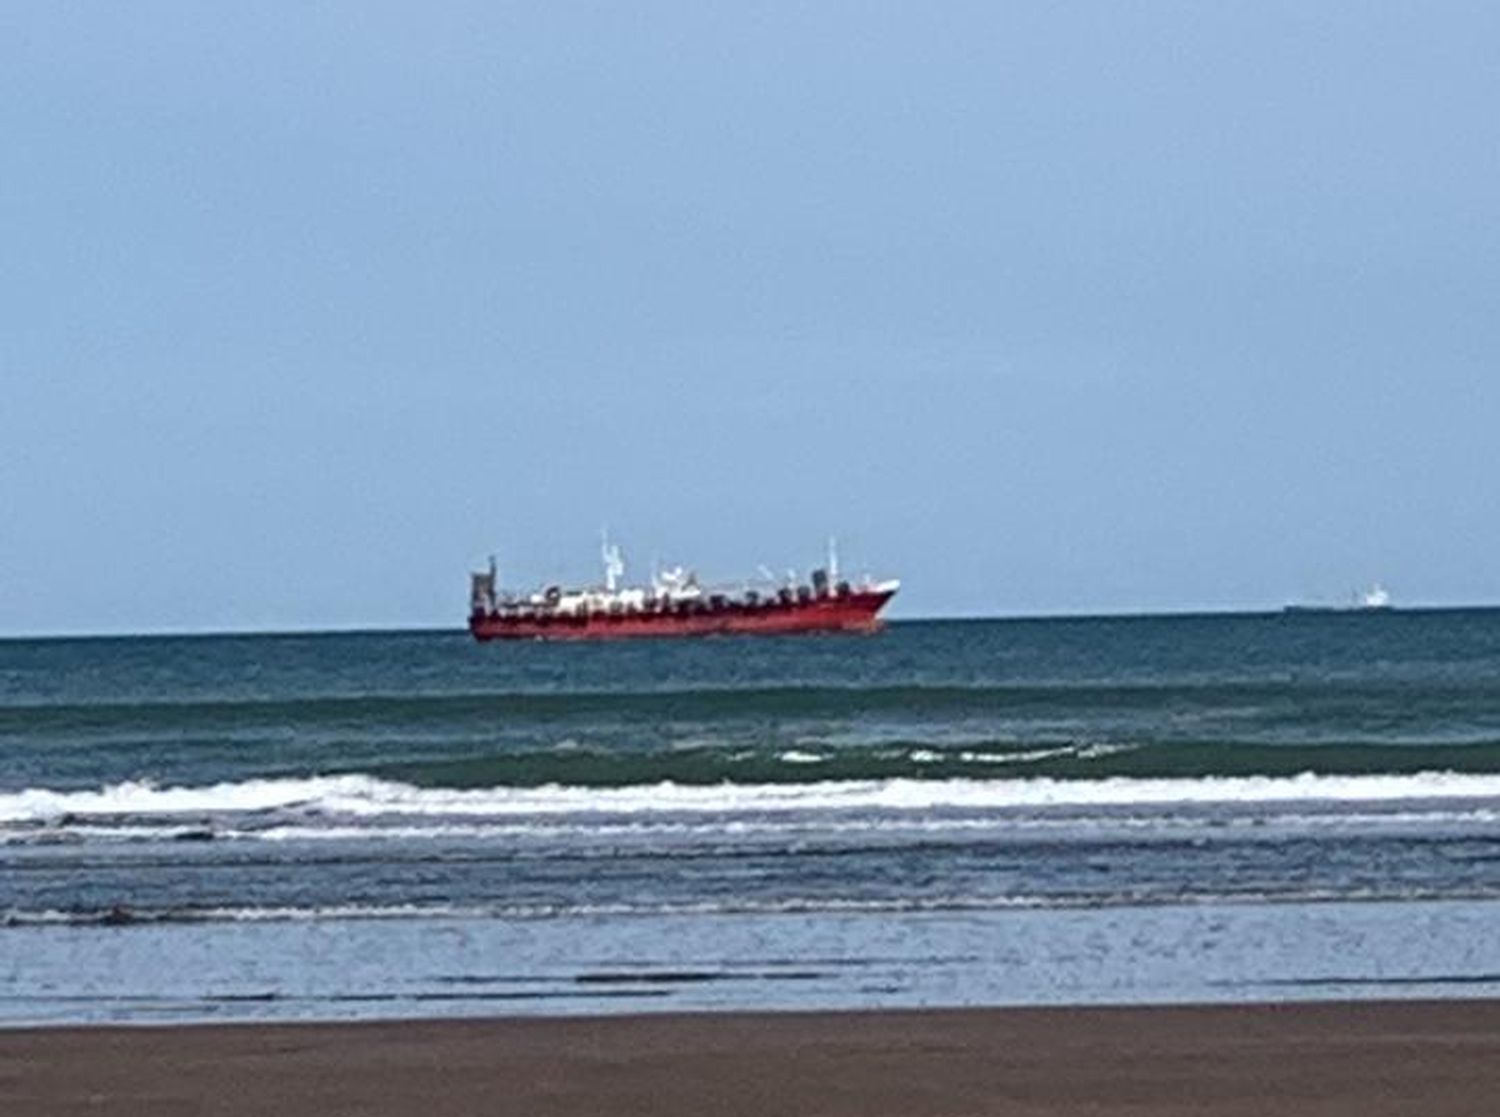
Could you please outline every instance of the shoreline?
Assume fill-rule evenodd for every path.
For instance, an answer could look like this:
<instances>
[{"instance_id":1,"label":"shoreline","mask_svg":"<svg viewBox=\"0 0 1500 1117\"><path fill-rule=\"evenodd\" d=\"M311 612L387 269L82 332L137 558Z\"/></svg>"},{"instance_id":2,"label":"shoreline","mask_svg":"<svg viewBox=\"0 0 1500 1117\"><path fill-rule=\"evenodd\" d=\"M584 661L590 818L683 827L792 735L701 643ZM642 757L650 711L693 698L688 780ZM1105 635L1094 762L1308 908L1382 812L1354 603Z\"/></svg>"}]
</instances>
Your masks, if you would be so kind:
<instances>
[{"instance_id":1,"label":"shoreline","mask_svg":"<svg viewBox=\"0 0 1500 1117\"><path fill-rule=\"evenodd\" d=\"M328 1023L65 1026L0 1030L0 1097L7 1117L105 1112L113 1114L405 1114L751 1114L798 1112L866 1117L977 1114L1256 1114L1467 1115L1488 1111L1500 1090L1500 998L1151 1006L1049 1007L418 1020Z\"/></svg>"}]
</instances>

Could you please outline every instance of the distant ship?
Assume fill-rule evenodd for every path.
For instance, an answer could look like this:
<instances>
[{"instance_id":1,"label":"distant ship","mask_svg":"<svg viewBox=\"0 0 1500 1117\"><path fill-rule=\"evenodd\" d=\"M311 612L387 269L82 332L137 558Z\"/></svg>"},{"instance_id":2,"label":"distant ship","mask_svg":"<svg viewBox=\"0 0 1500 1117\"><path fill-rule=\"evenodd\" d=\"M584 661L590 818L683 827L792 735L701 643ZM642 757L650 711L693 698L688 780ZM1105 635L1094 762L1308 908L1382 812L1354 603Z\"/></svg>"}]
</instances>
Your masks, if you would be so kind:
<instances>
[{"instance_id":1,"label":"distant ship","mask_svg":"<svg viewBox=\"0 0 1500 1117\"><path fill-rule=\"evenodd\" d=\"M823 632L873 633L884 625L878 614L900 588L897 580L875 581L867 577L854 584L839 576L836 548L830 543L827 566L812 571L807 583L790 574L780 583L766 572L762 579L733 587L705 587L693 572L677 567L655 573L649 586L623 586L624 564L619 548L606 542L603 549L604 581L602 586L575 588L552 585L521 595L500 591L493 558L487 570L471 574L469 629L475 639L564 639L579 640L710 635L735 633L771 635Z\"/></svg>"},{"instance_id":2,"label":"distant ship","mask_svg":"<svg viewBox=\"0 0 1500 1117\"><path fill-rule=\"evenodd\" d=\"M1313 604L1290 604L1284 607L1283 612L1290 614L1370 613L1375 612L1388 612L1394 609L1389 591L1377 582L1369 589L1361 593L1355 593L1348 603L1323 605Z\"/></svg>"}]
</instances>

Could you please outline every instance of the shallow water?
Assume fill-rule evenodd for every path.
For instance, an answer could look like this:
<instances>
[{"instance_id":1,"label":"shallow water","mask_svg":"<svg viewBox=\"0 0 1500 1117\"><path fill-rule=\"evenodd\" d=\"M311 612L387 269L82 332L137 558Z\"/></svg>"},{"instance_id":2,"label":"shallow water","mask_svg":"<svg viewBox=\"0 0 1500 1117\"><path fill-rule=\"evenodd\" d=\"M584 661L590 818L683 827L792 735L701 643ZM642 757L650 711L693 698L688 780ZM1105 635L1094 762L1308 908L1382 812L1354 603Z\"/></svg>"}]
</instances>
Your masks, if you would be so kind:
<instances>
[{"instance_id":1,"label":"shallow water","mask_svg":"<svg viewBox=\"0 0 1500 1117\"><path fill-rule=\"evenodd\" d=\"M1448 902L1172 905L1105 909L860 914L831 912L526 919L334 920L13 930L0 953L0 1024L515 1015L712 1010L1126 1003L1187 1003L1407 997L1495 996L1500 993L1500 903Z\"/></svg>"}]
</instances>

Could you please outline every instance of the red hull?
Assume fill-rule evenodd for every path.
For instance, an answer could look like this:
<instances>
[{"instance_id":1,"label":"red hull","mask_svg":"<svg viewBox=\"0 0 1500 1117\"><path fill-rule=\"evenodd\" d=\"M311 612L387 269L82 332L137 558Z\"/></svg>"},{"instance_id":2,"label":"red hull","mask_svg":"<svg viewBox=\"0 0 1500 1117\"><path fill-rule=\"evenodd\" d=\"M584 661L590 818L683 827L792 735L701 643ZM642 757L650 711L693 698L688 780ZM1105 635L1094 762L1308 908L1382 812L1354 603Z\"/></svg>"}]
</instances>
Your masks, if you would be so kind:
<instances>
[{"instance_id":1,"label":"red hull","mask_svg":"<svg viewBox=\"0 0 1500 1117\"><path fill-rule=\"evenodd\" d=\"M880 588L786 602L774 600L755 604L733 603L717 608L703 607L669 611L539 615L535 613L477 612L470 615L469 629L476 640L507 639L539 639L588 640L645 637L705 636L719 634L788 634L826 632L872 633L884 625L877 615L893 595L895 590Z\"/></svg>"}]
</instances>

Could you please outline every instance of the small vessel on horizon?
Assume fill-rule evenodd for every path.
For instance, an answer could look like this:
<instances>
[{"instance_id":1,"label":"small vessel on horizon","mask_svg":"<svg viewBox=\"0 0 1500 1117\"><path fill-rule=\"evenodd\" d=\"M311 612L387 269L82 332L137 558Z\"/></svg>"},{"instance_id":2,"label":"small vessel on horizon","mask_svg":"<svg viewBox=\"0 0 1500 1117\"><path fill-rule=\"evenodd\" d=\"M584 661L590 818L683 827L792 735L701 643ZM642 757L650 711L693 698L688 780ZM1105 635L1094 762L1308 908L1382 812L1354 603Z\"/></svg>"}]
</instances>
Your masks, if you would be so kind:
<instances>
[{"instance_id":1,"label":"small vessel on horizon","mask_svg":"<svg viewBox=\"0 0 1500 1117\"><path fill-rule=\"evenodd\" d=\"M878 614L900 588L897 580L876 581L868 576L855 583L840 577L836 547L830 539L827 566L813 570L804 584L791 573L781 583L762 568L763 578L727 588L701 585L695 572L679 566L655 572L648 586L623 586L625 565L619 548L603 541L604 585L572 588L554 584L523 595L501 591L493 556L486 570L472 573L468 627L475 639L558 639L581 640L705 635L738 633L771 635L822 632L872 633L884 626Z\"/></svg>"},{"instance_id":2,"label":"small vessel on horizon","mask_svg":"<svg viewBox=\"0 0 1500 1117\"><path fill-rule=\"evenodd\" d=\"M1320 614L1388 612L1395 608L1388 590L1378 582L1363 592L1356 591L1348 602L1337 604L1289 604L1283 607L1283 612L1289 614Z\"/></svg>"}]
</instances>

